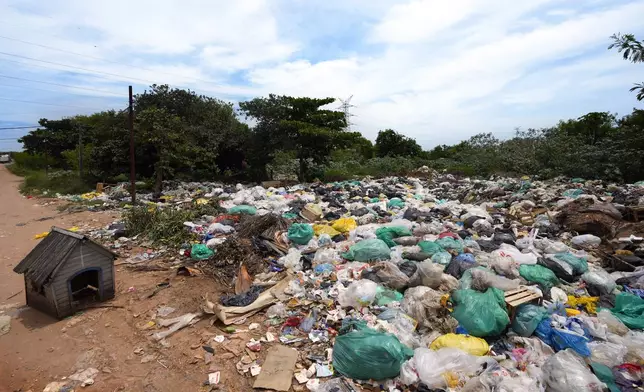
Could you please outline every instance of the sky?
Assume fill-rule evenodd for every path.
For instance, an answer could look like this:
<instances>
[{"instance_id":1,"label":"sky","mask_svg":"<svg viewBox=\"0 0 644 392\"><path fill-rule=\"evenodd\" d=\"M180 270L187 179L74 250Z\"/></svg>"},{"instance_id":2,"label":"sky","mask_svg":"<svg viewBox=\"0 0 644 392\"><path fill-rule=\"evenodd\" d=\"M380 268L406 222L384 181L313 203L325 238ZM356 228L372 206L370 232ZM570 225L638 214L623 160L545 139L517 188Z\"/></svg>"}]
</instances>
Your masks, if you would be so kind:
<instances>
[{"instance_id":1,"label":"sky","mask_svg":"<svg viewBox=\"0 0 644 392\"><path fill-rule=\"evenodd\" d=\"M491 132L500 138L510 137L516 128L552 126L562 119L575 118L592 111L608 111L622 115L642 106L628 90L636 82L644 82L644 65L625 62L617 52L607 50L612 33L632 33L644 39L644 0L588 0L584 1L542 0L399 0L135 0L90 1L84 0L0 0L0 127L33 126L41 118L54 118L127 107L127 85L138 94L154 83L189 89L235 103L271 93L296 96L347 98L351 96L353 129L374 140L379 130L390 128L416 139L424 148L455 143L481 132ZM20 149L15 139L29 130L0 130L0 150Z\"/></svg>"}]
</instances>

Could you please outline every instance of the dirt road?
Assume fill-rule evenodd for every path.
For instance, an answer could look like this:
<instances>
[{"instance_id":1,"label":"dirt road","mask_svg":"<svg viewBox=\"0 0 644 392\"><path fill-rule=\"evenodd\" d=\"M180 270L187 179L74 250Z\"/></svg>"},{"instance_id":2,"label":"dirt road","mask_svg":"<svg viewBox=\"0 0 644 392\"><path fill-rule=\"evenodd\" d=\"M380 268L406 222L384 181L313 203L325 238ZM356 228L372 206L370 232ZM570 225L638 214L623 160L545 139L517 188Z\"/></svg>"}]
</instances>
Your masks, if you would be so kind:
<instances>
[{"instance_id":1,"label":"dirt road","mask_svg":"<svg viewBox=\"0 0 644 392\"><path fill-rule=\"evenodd\" d=\"M170 347L164 347L150 338L149 323L159 305L171 306L177 309L170 317L198 310L202 294L218 295L212 281L203 277L182 277L170 271L132 273L121 267L117 268L116 298L110 303L122 308L92 309L67 319L59 321L25 306L24 284L22 275L15 274L11 269L38 243L33 238L35 234L47 231L54 225L66 228L73 226L102 226L119 217L114 212L63 214L58 213L53 202L49 206L44 199L31 199L21 196L18 191L19 179L0 165L0 313L11 316L11 330L0 338L0 391L41 391L49 382L57 381L89 366L101 371L95 378L95 384L83 389L89 391L198 391L209 372L220 370L227 391L251 391L250 380L238 375L230 353L222 348L211 363L206 363L201 345L212 344L212 336L223 333L205 320L178 332L167 339ZM251 337L242 335L227 338L227 347L239 346L238 352L243 353L245 341ZM158 283L170 281L170 287L149 298Z\"/></svg>"}]
</instances>

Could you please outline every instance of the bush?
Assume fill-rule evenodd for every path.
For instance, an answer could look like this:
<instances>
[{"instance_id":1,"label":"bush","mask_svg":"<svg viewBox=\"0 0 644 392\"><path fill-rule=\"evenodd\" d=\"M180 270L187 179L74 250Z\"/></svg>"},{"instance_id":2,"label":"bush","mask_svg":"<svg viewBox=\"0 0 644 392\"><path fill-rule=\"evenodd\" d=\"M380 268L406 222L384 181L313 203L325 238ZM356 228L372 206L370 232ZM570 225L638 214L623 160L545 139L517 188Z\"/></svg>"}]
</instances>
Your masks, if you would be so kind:
<instances>
[{"instance_id":1,"label":"bush","mask_svg":"<svg viewBox=\"0 0 644 392\"><path fill-rule=\"evenodd\" d=\"M32 194L42 194L46 192L49 194L79 194L88 192L92 190L93 186L86 183L81 180L76 173L68 172L59 172L47 173L43 171L29 171L24 174L24 180L20 187L21 192Z\"/></svg>"}]
</instances>

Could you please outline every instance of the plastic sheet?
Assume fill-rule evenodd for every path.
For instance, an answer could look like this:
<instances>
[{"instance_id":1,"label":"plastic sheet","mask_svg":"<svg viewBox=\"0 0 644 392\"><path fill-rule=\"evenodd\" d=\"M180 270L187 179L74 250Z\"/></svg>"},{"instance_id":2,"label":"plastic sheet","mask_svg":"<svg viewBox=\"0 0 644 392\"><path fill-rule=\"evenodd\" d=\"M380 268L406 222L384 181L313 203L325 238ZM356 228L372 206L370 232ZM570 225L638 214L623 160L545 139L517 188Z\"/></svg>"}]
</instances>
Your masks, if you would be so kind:
<instances>
[{"instance_id":1,"label":"plastic sheet","mask_svg":"<svg viewBox=\"0 0 644 392\"><path fill-rule=\"evenodd\" d=\"M539 284L545 291L549 291L551 288L559 283L559 281L556 276L551 270L540 265L521 265L519 268L519 275L528 281Z\"/></svg>"},{"instance_id":2,"label":"plastic sheet","mask_svg":"<svg viewBox=\"0 0 644 392\"><path fill-rule=\"evenodd\" d=\"M393 240L393 238L401 237L406 236L411 236L412 234L410 230L405 227L399 226L393 226L389 227L383 227L376 230L376 234L377 238L385 242L390 248L396 246L396 244Z\"/></svg>"},{"instance_id":3,"label":"plastic sheet","mask_svg":"<svg viewBox=\"0 0 644 392\"><path fill-rule=\"evenodd\" d=\"M288 239L292 242L299 245L306 245L313 238L314 232L313 228L310 224L298 223L294 223L289 227L288 232Z\"/></svg>"},{"instance_id":4,"label":"plastic sheet","mask_svg":"<svg viewBox=\"0 0 644 392\"><path fill-rule=\"evenodd\" d=\"M615 303L615 307L611 311L613 315L623 322L628 328L637 329L644 329L644 299L629 293L621 293L616 296Z\"/></svg>"},{"instance_id":5,"label":"plastic sheet","mask_svg":"<svg viewBox=\"0 0 644 392\"><path fill-rule=\"evenodd\" d=\"M472 336L463 335L450 333L439 337L432 342L430 346L431 350L438 350L442 348L456 348L464 351L471 355L480 356L486 355L489 351L490 348L487 342L483 339Z\"/></svg>"},{"instance_id":6,"label":"plastic sheet","mask_svg":"<svg viewBox=\"0 0 644 392\"><path fill-rule=\"evenodd\" d=\"M501 290L490 288L484 294L473 290L457 290L452 295L452 299L455 305L452 315L471 335L479 337L494 336L500 335L510 322L506 309L504 295Z\"/></svg>"},{"instance_id":7,"label":"plastic sheet","mask_svg":"<svg viewBox=\"0 0 644 392\"><path fill-rule=\"evenodd\" d=\"M600 322L607 326L609 332L613 333L617 335L622 336L629 332L629 328L619 319L612 314L610 310L605 309L601 309L598 313L597 317Z\"/></svg>"},{"instance_id":8,"label":"plastic sheet","mask_svg":"<svg viewBox=\"0 0 644 392\"><path fill-rule=\"evenodd\" d=\"M368 239L359 242L351 247L348 252L341 255L346 259L363 262L383 260L386 260L390 258L390 250L388 245L383 241L379 239Z\"/></svg>"},{"instance_id":9,"label":"plastic sheet","mask_svg":"<svg viewBox=\"0 0 644 392\"><path fill-rule=\"evenodd\" d=\"M581 276L581 280L586 283L588 292L593 296L599 296L612 293L616 287L616 283L609 273L603 270L599 270L595 271L589 271L585 273Z\"/></svg>"},{"instance_id":10,"label":"plastic sheet","mask_svg":"<svg viewBox=\"0 0 644 392\"><path fill-rule=\"evenodd\" d=\"M378 285L372 281L364 279L352 282L346 289L342 291L338 297L338 303L343 307L352 307L358 309L371 305L374 301L377 293Z\"/></svg>"},{"instance_id":11,"label":"plastic sheet","mask_svg":"<svg viewBox=\"0 0 644 392\"><path fill-rule=\"evenodd\" d=\"M369 328L363 328L337 337L333 349L333 367L339 373L347 377L362 380L374 379L379 380L391 378L398 376L402 365L406 360L413 356L413 351L402 343L392 334L378 332Z\"/></svg>"},{"instance_id":12,"label":"plastic sheet","mask_svg":"<svg viewBox=\"0 0 644 392\"><path fill-rule=\"evenodd\" d=\"M588 347L591 352L590 360L610 367L614 367L624 363L625 356L628 352L628 348L619 344L607 342L599 342L597 341L588 343Z\"/></svg>"},{"instance_id":13,"label":"plastic sheet","mask_svg":"<svg viewBox=\"0 0 644 392\"><path fill-rule=\"evenodd\" d=\"M603 383L593 374L580 357L579 357L571 350L563 350L550 357L543 366L545 381L548 387L548 391L555 392L601 392L603 389Z\"/></svg>"},{"instance_id":14,"label":"plastic sheet","mask_svg":"<svg viewBox=\"0 0 644 392\"><path fill-rule=\"evenodd\" d=\"M517 308L514 320L512 320L512 330L522 337L528 337L532 335L539 324L543 319L548 317L548 310L542 307L530 304L522 304Z\"/></svg>"}]
</instances>

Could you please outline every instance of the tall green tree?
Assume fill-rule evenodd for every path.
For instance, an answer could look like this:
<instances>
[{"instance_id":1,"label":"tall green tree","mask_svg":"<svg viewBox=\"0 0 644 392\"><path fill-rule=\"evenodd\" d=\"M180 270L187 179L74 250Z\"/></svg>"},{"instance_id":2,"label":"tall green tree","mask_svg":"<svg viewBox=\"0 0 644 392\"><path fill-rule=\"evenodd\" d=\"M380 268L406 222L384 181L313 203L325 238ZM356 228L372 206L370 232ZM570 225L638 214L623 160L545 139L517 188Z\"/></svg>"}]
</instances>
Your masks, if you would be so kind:
<instances>
[{"instance_id":1,"label":"tall green tree","mask_svg":"<svg viewBox=\"0 0 644 392\"><path fill-rule=\"evenodd\" d=\"M414 139L405 136L390 129L379 131L375 145L376 156L381 157L391 156L392 157L400 156L407 157L417 157L421 155L423 151Z\"/></svg>"},{"instance_id":2,"label":"tall green tree","mask_svg":"<svg viewBox=\"0 0 644 392\"><path fill-rule=\"evenodd\" d=\"M637 40L633 34L625 34L618 33L609 37L614 41L607 49L617 49L618 53L623 53L623 58L634 63L640 63L644 62L644 42ZM629 90L632 92L637 92L637 100L644 100L644 83L637 83Z\"/></svg>"},{"instance_id":3,"label":"tall green tree","mask_svg":"<svg viewBox=\"0 0 644 392\"><path fill-rule=\"evenodd\" d=\"M266 177L266 165L272 161L275 151L295 151L299 166L298 177L302 181L310 179L312 172L312 165L320 165L329 161L331 151L343 141L341 136L346 125L344 113L321 108L334 102L335 98L327 98L321 99L300 97L280 96L272 94L266 97L240 103L240 109L248 117L257 122L252 132L252 147L251 162L260 177Z\"/></svg>"}]
</instances>

